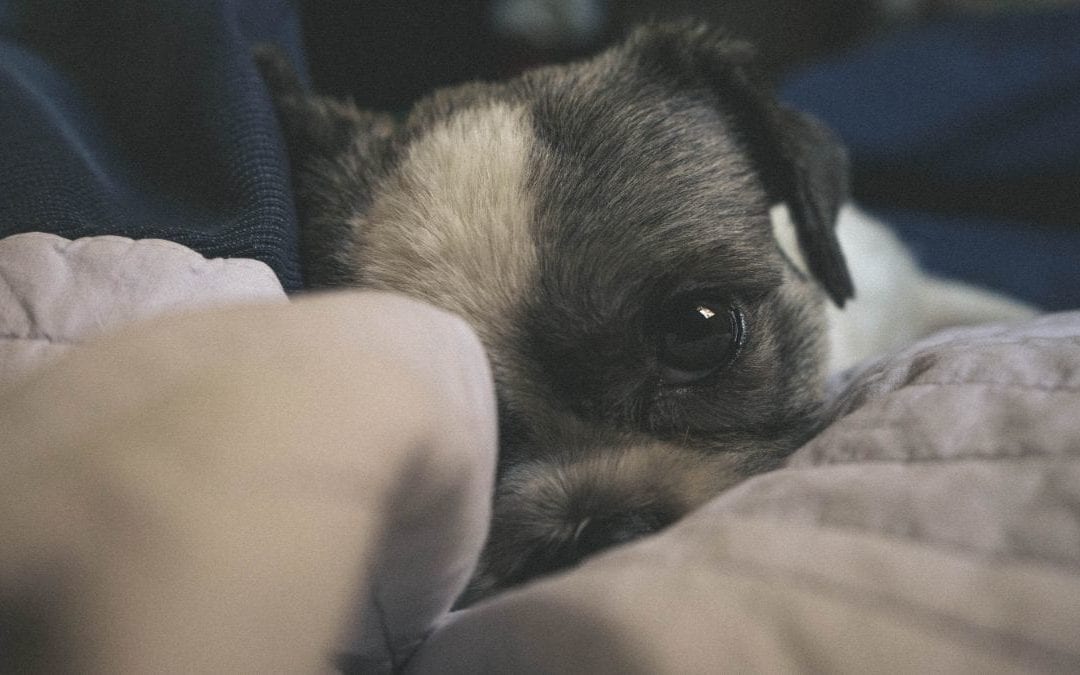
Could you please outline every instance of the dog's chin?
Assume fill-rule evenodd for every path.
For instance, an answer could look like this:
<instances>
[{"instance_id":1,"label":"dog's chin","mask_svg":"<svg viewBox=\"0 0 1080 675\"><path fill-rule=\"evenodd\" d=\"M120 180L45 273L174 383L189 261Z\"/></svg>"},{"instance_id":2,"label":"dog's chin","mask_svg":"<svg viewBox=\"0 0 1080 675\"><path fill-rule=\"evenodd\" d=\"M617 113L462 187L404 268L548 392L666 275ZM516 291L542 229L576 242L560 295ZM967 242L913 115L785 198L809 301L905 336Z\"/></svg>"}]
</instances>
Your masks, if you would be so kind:
<instances>
[{"instance_id":1,"label":"dog's chin","mask_svg":"<svg viewBox=\"0 0 1080 675\"><path fill-rule=\"evenodd\" d=\"M697 450L663 442L653 442L590 452L586 457L560 456L527 462L513 467L503 476L496 494L491 532L476 573L455 608L463 608L500 591L572 566L598 551L657 532L738 482L768 463L761 458L783 456L774 447L732 452Z\"/></svg>"}]
</instances>

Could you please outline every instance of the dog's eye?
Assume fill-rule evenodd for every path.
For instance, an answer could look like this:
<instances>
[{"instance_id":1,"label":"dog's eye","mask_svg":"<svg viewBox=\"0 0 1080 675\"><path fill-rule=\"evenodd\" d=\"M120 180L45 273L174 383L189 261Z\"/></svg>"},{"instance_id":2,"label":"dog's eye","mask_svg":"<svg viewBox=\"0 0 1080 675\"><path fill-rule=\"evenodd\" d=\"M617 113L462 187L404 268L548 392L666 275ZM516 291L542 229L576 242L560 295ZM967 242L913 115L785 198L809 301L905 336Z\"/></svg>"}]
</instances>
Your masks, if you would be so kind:
<instances>
[{"instance_id":1,"label":"dog's eye","mask_svg":"<svg viewBox=\"0 0 1080 675\"><path fill-rule=\"evenodd\" d=\"M694 297L675 301L669 305L663 313L658 329L658 356L664 381L673 384L689 384L701 380L731 364L743 343L745 334L745 319L738 307L731 303Z\"/></svg>"}]
</instances>

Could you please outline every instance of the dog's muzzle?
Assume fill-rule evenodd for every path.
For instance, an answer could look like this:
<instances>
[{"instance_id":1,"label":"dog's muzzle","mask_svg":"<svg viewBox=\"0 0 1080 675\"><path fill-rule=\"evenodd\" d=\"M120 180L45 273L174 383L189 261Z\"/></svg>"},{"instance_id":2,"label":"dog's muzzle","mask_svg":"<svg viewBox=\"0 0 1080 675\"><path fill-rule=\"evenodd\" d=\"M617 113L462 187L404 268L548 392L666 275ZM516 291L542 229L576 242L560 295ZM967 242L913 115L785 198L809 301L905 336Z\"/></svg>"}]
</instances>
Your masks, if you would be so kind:
<instances>
[{"instance_id":1,"label":"dog's muzzle","mask_svg":"<svg viewBox=\"0 0 1080 675\"><path fill-rule=\"evenodd\" d=\"M657 441L625 446L607 446L577 455L562 455L518 465L504 475L497 491L492 529L476 575L460 606L467 605L493 592L571 567L600 551L656 533L740 479L737 458L731 453L701 451Z\"/></svg>"}]
</instances>

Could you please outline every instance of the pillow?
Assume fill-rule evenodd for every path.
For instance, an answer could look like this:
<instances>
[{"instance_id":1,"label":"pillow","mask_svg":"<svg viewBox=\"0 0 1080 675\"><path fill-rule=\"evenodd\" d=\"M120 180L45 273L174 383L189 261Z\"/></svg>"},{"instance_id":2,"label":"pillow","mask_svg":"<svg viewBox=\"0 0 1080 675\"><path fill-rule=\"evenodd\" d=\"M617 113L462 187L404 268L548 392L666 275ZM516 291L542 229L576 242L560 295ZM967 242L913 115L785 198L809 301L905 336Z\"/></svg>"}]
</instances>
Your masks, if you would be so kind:
<instances>
[{"instance_id":1,"label":"pillow","mask_svg":"<svg viewBox=\"0 0 1080 675\"><path fill-rule=\"evenodd\" d=\"M1080 668L1080 508L1080 313L1046 316L1020 325L979 327L943 333L849 373L836 387L831 424L779 469L739 484L661 534L589 559L579 568L507 593L452 616L418 651L410 672L816 672L989 672L1074 671Z\"/></svg>"}]
</instances>

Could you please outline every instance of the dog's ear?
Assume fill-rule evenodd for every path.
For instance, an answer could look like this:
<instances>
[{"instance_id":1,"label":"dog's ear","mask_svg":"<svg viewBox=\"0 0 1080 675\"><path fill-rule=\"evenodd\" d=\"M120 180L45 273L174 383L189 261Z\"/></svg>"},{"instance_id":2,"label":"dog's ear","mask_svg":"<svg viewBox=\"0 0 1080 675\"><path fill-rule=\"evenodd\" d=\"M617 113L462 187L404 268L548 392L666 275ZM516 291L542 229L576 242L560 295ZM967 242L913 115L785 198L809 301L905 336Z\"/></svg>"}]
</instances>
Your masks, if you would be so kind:
<instances>
[{"instance_id":1,"label":"dog's ear","mask_svg":"<svg viewBox=\"0 0 1080 675\"><path fill-rule=\"evenodd\" d=\"M361 110L351 103L309 93L283 52L273 45L255 48L255 59L272 98L287 148L301 225L300 244L306 288L343 285L353 282L356 270L339 259L351 238L349 222L366 208L376 184L390 161L397 124L391 115Z\"/></svg>"},{"instance_id":2,"label":"dog's ear","mask_svg":"<svg viewBox=\"0 0 1080 675\"><path fill-rule=\"evenodd\" d=\"M762 118L773 128L760 131L766 144L753 153L773 203L785 203L792 215L799 243L811 271L838 306L842 307L846 300L854 296L854 287L836 233L836 223L839 210L848 195L848 160L843 147L826 127L813 118L773 103L765 103L762 112L768 117Z\"/></svg>"},{"instance_id":3,"label":"dog's ear","mask_svg":"<svg viewBox=\"0 0 1080 675\"><path fill-rule=\"evenodd\" d=\"M693 21L645 25L633 32L626 43L640 66L678 86L711 90L760 175L772 205L786 203L796 228L798 240L811 272L838 307L854 295L853 285L835 233L836 217L848 193L848 164L845 150L828 129L814 119L778 104L769 86L754 66L755 52L750 44Z\"/></svg>"},{"instance_id":4,"label":"dog's ear","mask_svg":"<svg viewBox=\"0 0 1080 675\"><path fill-rule=\"evenodd\" d=\"M297 162L313 157L330 158L351 150L358 142L372 150L393 135L395 124L391 115L361 110L350 102L314 95L308 92L286 55L274 44L262 44L253 49L256 63L272 97L291 158Z\"/></svg>"}]
</instances>

